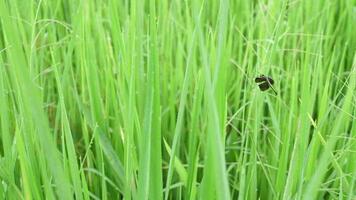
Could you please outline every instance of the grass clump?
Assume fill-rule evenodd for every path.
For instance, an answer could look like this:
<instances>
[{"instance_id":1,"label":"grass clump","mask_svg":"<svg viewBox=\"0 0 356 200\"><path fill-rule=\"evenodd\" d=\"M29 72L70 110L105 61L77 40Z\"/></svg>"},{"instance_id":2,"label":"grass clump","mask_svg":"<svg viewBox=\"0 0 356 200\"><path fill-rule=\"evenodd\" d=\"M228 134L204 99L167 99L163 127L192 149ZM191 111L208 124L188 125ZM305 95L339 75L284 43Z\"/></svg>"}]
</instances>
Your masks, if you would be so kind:
<instances>
[{"instance_id":1,"label":"grass clump","mask_svg":"<svg viewBox=\"0 0 356 200\"><path fill-rule=\"evenodd\" d=\"M355 5L352 0L336 1L326 0L306 1L244 1L214 0L200 1L117 1L113 0L72 2L68 0L36 1L2 0L0 6L0 199L214 199L356 199L356 58L355 53L356 39L353 29L356 25ZM276 95L272 90L260 91L253 79L263 74L273 78Z\"/></svg>"}]
</instances>

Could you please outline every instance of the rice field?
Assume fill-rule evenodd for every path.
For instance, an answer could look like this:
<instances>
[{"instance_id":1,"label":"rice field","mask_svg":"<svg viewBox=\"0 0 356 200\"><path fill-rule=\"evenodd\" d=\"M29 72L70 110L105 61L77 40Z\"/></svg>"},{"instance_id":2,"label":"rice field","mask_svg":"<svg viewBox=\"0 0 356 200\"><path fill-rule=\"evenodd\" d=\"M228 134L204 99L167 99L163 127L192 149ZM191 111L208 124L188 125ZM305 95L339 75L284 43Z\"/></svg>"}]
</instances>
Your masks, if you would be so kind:
<instances>
[{"instance_id":1,"label":"rice field","mask_svg":"<svg viewBox=\"0 0 356 200\"><path fill-rule=\"evenodd\" d=\"M315 200L323 199L356 200L356 4L354 0L168 0L0 0L0 199L19 200L63 199L88 200L134 199L143 200L209 199L228 200L280 199Z\"/></svg>"}]
</instances>

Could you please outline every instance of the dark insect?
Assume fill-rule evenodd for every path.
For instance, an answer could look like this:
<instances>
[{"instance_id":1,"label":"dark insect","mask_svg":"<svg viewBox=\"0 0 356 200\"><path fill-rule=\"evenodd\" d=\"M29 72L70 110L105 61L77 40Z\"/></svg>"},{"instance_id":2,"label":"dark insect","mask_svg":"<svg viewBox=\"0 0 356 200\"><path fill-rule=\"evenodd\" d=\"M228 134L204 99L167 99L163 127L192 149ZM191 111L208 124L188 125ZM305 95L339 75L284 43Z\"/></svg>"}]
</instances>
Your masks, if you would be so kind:
<instances>
[{"instance_id":1,"label":"dark insect","mask_svg":"<svg viewBox=\"0 0 356 200\"><path fill-rule=\"evenodd\" d=\"M272 89L275 93L277 96L277 93L272 86L274 84L274 80L270 77L263 75L260 76L255 78L255 81L258 85L261 91L265 91L269 89L269 88L273 88Z\"/></svg>"}]
</instances>

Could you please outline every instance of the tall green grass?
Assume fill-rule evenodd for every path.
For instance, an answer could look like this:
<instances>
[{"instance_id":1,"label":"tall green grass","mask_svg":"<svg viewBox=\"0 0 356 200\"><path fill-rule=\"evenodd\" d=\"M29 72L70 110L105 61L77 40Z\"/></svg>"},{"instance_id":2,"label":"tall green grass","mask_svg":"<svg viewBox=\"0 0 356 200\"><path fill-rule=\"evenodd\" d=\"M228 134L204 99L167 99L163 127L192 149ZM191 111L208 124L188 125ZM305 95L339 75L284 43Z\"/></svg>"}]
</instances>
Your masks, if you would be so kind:
<instances>
[{"instance_id":1,"label":"tall green grass","mask_svg":"<svg viewBox=\"0 0 356 200\"><path fill-rule=\"evenodd\" d=\"M353 0L277 1L257 0L253 1L209 0L184 1L178 0L125 1L109 0L96 1L42 0L0 0L0 199L152 199L343 199L352 200L356 198L356 40L354 29L356 25L356 4ZM260 92L253 78L262 74L274 77L277 95L270 91Z\"/></svg>"}]
</instances>

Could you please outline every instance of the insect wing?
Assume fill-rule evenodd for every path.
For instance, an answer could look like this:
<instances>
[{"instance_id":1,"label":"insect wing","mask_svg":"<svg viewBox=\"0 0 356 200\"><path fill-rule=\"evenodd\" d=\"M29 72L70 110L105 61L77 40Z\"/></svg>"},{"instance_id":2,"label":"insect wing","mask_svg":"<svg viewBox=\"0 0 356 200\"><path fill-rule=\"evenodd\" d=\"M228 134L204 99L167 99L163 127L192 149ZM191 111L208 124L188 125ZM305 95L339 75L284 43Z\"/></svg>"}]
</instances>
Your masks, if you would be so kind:
<instances>
[{"instance_id":1,"label":"insect wing","mask_svg":"<svg viewBox=\"0 0 356 200\"><path fill-rule=\"evenodd\" d=\"M258 83L263 82L267 80L265 76L261 75L263 76L257 77L255 78L255 82Z\"/></svg>"},{"instance_id":2,"label":"insect wing","mask_svg":"<svg viewBox=\"0 0 356 200\"><path fill-rule=\"evenodd\" d=\"M265 82L264 82L258 85L261 91L265 91L265 90L269 89L270 85L267 81Z\"/></svg>"},{"instance_id":3,"label":"insect wing","mask_svg":"<svg viewBox=\"0 0 356 200\"><path fill-rule=\"evenodd\" d=\"M266 81L268 81L272 86L274 84L274 80L272 78L268 77L266 77Z\"/></svg>"}]
</instances>

